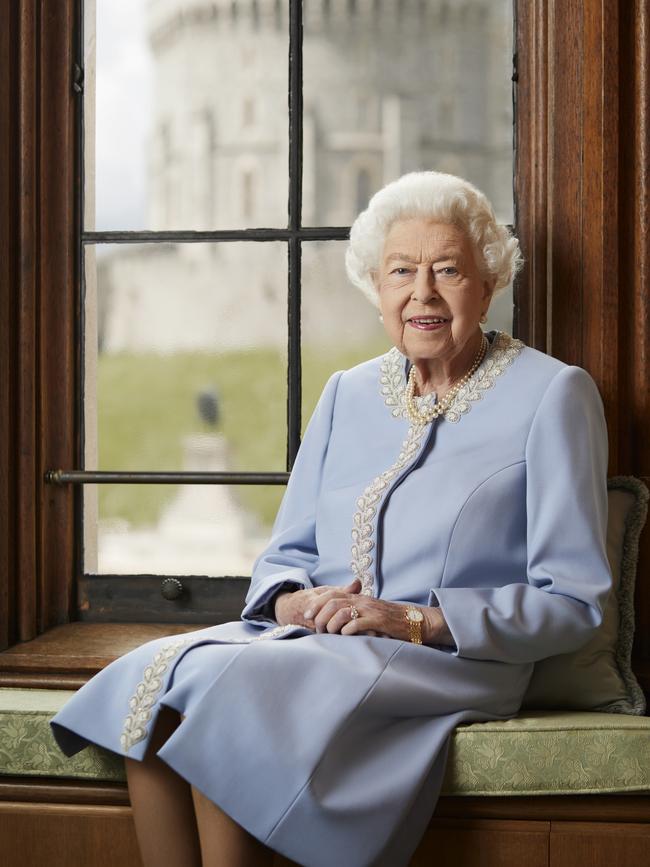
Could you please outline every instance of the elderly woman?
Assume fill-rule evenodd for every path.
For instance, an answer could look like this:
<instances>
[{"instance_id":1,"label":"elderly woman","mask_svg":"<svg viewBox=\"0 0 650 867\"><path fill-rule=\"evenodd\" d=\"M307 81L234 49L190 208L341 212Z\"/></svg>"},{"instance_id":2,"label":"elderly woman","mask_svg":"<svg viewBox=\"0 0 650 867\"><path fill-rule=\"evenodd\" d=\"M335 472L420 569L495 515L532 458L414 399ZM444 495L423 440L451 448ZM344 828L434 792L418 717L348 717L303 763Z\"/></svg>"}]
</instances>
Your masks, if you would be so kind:
<instances>
[{"instance_id":1,"label":"elderly woman","mask_svg":"<svg viewBox=\"0 0 650 867\"><path fill-rule=\"evenodd\" d=\"M241 620L151 642L121 658L91 680L51 722L63 751L71 755L92 741L125 756L137 833L146 866L270 864L274 850L307 867L406 866L430 820L443 779L450 733L461 722L507 719L517 713L536 660L580 647L598 627L611 580L605 552L607 442L601 400L589 374L527 347L507 334L481 331L494 293L509 282L519 263L518 242L498 223L485 196L462 179L434 172L408 173L376 194L352 227L346 261L349 277L378 306L393 347L386 354L330 377L307 429L269 543L255 565Z\"/></svg>"}]
</instances>

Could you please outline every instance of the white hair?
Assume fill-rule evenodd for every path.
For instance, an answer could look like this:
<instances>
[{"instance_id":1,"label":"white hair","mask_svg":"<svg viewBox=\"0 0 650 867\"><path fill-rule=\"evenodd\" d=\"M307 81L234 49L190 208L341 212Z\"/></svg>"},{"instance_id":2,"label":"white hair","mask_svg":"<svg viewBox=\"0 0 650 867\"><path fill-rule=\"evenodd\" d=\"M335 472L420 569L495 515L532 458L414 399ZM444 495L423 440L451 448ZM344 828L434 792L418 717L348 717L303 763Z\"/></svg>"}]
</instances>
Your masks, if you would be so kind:
<instances>
[{"instance_id":1,"label":"white hair","mask_svg":"<svg viewBox=\"0 0 650 867\"><path fill-rule=\"evenodd\" d=\"M360 213L352 225L345 260L348 277L369 299L377 307L379 302L371 273L379 268L385 239L392 224L399 219L422 217L457 226L466 232L475 249L480 271L495 280L495 295L507 286L521 266L523 261L518 241L507 228L497 222L492 206L485 195L469 182L453 175L434 171L410 172L380 189L371 199L366 209Z\"/></svg>"}]
</instances>

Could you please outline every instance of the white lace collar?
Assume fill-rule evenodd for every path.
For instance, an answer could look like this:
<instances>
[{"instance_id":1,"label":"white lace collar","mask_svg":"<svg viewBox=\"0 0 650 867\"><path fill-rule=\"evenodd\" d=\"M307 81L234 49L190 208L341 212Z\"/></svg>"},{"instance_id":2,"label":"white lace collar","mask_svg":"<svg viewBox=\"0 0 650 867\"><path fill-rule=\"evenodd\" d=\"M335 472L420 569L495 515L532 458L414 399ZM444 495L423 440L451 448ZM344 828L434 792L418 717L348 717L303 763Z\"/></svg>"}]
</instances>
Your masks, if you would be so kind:
<instances>
[{"instance_id":1,"label":"white lace collar","mask_svg":"<svg viewBox=\"0 0 650 867\"><path fill-rule=\"evenodd\" d=\"M449 422L458 422L462 416L470 411L474 402L482 399L484 392L493 386L495 381L515 359L524 347L523 343L504 332L496 332L484 359L479 367L457 394L443 416ZM408 418L405 402L406 382L406 358L397 348L394 347L383 356L380 371L380 391L393 416L397 418ZM435 401L435 394L431 393L422 397L416 398L420 406L426 406Z\"/></svg>"}]
</instances>

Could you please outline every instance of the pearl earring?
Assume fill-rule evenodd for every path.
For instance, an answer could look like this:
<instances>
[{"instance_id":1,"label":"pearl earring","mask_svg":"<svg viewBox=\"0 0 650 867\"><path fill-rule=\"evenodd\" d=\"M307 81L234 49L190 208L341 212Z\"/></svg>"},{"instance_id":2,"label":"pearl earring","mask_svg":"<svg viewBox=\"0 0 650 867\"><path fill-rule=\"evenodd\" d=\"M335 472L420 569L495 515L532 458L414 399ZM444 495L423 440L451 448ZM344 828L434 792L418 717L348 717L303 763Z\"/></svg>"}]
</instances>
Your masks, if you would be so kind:
<instances>
[{"instance_id":1,"label":"pearl earring","mask_svg":"<svg viewBox=\"0 0 650 867\"><path fill-rule=\"evenodd\" d=\"M383 323L384 319L383 320L383 315L380 314L378 318L381 323Z\"/></svg>"},{"instance_id":2,"label":"pearl earring","mask_svg":"<svg viewBox=\"0 0 650 867\"><path fill-rule=\"evenodd\" d=\"M483 313L480 318L480 322L483 324L487 322L487 315L484 313Z\"/></svg>"}]
</instances>

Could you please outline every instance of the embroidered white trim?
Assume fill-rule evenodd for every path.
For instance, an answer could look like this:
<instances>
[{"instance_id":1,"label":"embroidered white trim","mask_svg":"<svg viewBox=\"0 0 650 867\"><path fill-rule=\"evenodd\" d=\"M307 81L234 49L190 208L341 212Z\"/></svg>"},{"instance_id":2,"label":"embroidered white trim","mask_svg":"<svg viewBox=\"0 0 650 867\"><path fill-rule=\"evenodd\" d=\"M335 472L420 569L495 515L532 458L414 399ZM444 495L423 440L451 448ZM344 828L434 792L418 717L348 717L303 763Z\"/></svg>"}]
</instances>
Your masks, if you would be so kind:
<instances>
[{"instance_id":1,"label":"embroidered white trim","mask_svg":"<svg viewBox=\"0 0 650 867\"><path fill-rule=\"evenodd\" d=\"M373 539L373 521L377 513L379 502L385 494L390 483L401 470L405 466L411 461L418 451L426 425L414 425L409 428L407 437L402 446L397 459L391 467L373 480L365 489L357 501L358 508L353 517L352 542L351 553L352 559L350 565L352 572L361 582L361 594L373 596L374 577L370 569L374 561L371 553L376 545Z\"/></svg>"},{"instance_id":2,"label":"embroidered white trim","mask_svg":"<svg viewBox=\"0 0 650 867\"><path fill-rule=\"evenodd\" d=\"M492 342L484 360L477 370L458 393L442 417L449 422L455 423L472 408L472 403L482 399L484 391L492 387L496 379L514 360L524 347L523 343L504 332L498 332ZM404 356L394 346L382 359L380 373L380 391L393 416L399 418L408 418L405 401L406 379ZM421 407L428 404L434 399L433 393L417 399Z\"/></svg>"},{"instance_id":3,"label":"embroidered white trim","mask_svg":"<svg viewBox=\"0 0 650 867\"><path fill-rule=\"evenodd\" d=\"M493 387L496 380L515 359L525 345L519 340L514 339L504 332L498 332L493 341L492 346L483 363L458 393L444 416L447 421L455 423L459 421L462 415L470 411L474 402L481 400L485 391Z\"/></svg>"},{"instance_id":4,"label":"embroidered white trim","mask_svg":"<svg viewBox=\"0 0 650 867\"><path fill-rule=\"evenodd\" d=\"M391 414L398 418L408 418L405 400L406 380L404 368L404 358L397 348L393 347L383 356L380 371L380 390L387 406L391 407ZM420 409L427 408L434 402L434 394L430 393L424 396L415 396L416 403Z\"/></svg>"},{"instance_id":5,"label":"embroidered white trim","mask_svg":"<svg viewBox=\"0 0 650 867\"><path fill-rule=\"evenodd\" d=\"M265 640L274 638L295 627L304 628L299 624L290 623L285 625L279 625L271 629L266 631L260 635L248 640L249 644L251 642Z\"/></svg>"},{"instance_id":6,"label":"embroidered white trim","mask_svg":"<svg viewBox=\"0 0 650 867\"><path fill-rule=\"evenodd\" d=\"M165 646L154 656L152 663L145 668L142 681L137 685L135 692L128 702L131 712L125 719L123 731L120 737L120 741L122 748L125 753L133 746L146 738L148 724L151 718L152 710L162 686L162 679L168 668L171 660L184 648L191 644L196 639L184 639Z\"/></svg>"}]
</instances>

